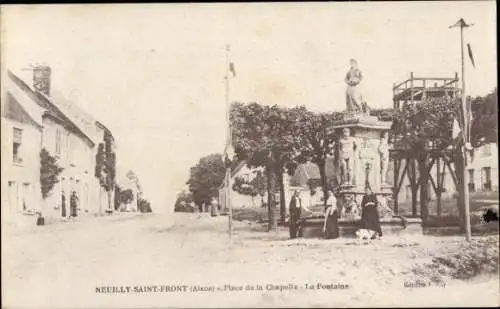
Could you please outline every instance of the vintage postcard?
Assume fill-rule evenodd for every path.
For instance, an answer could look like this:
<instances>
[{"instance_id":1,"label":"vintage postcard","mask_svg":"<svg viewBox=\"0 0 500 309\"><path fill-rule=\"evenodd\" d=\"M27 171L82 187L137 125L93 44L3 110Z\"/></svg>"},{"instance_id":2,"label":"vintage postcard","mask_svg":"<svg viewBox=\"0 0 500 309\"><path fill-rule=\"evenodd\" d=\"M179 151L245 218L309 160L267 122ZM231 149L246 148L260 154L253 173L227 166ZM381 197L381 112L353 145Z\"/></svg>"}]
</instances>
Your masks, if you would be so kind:
<instances>
[{"instance_id":1,"label":"vintage postcard","mask_svg":"<svg viewBox=\"0 0 500 309\"><path fill-rule=\"evenodd\" d=\"M494 1L397 2L363 3L319 2L264 3L0 5L1 89L1 156L2 308L209 308L483 306L499 306L499 211L496 8Z\"/></svg>"}]
</instances>

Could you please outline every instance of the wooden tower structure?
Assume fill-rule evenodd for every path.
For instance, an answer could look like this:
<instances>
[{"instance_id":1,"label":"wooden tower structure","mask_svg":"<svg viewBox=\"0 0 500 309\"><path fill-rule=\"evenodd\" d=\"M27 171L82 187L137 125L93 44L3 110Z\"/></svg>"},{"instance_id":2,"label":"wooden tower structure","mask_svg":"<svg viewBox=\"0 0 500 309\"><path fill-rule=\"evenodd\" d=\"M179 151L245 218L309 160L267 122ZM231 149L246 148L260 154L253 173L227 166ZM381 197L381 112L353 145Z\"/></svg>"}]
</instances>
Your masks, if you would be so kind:
<instances>
[{"instance_id":1,"label":"wooden tower structure","mask_svg":"<svg viewBox=\"0 0 500 309\"><path fill-rule=\"evenodd\" d=\"M392 140L391 159L394 165L393 171L394 175L393 208L396 215L399 211L398 198L404 179L408 179L411 190L412 217L421 217L424 221L429 213L428 205L429 195L431 190L435 192L437 207L437 215L441 215L441 198L443 191L444 179L448 170L456 186L459 184L454 166L455 159L455 150L450 147L444 149L436 147L431 137L422 145L417 153L408 146L402 133L392 129ZM408 104L419 104L427 99L448 98L452 99L460 97L461 90L458 86L459 79L457 73L452 77L433 77L429 78L415 77L412 71L408 80L393 85L393 94L394 112L400 111ZM435 165L436 177L432 175L432 170ZM420 202L420 213L418 209L418 198Z\"/></svg>"}]
</instances>

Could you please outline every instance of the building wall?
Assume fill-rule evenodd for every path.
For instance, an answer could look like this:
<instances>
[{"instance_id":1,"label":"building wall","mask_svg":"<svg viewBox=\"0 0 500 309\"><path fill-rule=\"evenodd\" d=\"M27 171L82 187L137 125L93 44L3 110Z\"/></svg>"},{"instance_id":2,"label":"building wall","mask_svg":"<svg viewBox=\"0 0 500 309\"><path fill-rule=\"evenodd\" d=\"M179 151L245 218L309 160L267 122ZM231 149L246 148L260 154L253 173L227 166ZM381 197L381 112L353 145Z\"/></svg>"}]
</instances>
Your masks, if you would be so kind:
<instances>
[{"instance_id":1,"label":"building wall","mask_svg":"<svg viewBox=\"0 0 500 309\"><path fill-rule=\"evenodd\" d=\"M52 156L56 157L58 164L63 170L59 177L59 182L53 188L44 202L48 215L58 217L62 215L62 195L65 195L66 214L69 215L69 204L71 192L75 191L79 199L78 207L79 209L79 214L94 213L98 212L96 196L93 192L96 190L96 183L94 175L93 158L92 160L93 147L79 136L69 131L62 125L48 118L44 118L43 124L44 128L43 135L43 146Z\"/></svg>"},{"instance_id":2,"label":"building wall","mask_svg":"<svg viewBox=\"0 0 500 309\"><path fill-rule=\"evenodd\" d=\"M240 177L249 172L244 169L242 173L237 173L236 176L232 177L230 181L230 201L233 208L242 208L257 207L255 208L261 207L261 199L260 194L252 198L251 196L241 194L234 190L233 191L232 185L233 187L235 177ZM225 207L225 197L226 191L224 187L220 187L219 190L219 202L224 209ZM267 193L264 197L264 202L267 203Z\"/></svg>"},{"instance_id":3,"label":"building wall","mask_svg":"<svg viewBox=\"0 0 500 309\"><path fill-rule=\"evenodd\" d=\"M1 121L2 167L2 216L6 214L5 218L10 219L12 214L23 212L25 210L30 210L41 211L40 202L41 198L40 179L40 147L42 134L40 129L32 125L19 122L6 118L2 117ZM18 150L20 160L14 161L13 151L14 128L21 129L21 144Z\"/></svg>"},{"instance_id":4,"label":"building wall","mask_svg":"<svg viewBox=\"0 0 500 309\"><path fill-rule=\"evenodd\" d=\"M498 191L498 146L494 143L484 145L476 150L474 157L468 165L469 175L473 176L468 182L474 184L474 191L486 191L490 190L494 191ZM491 181L491 188L485 185L488 180Z\"/></svg>"}]
</instances>

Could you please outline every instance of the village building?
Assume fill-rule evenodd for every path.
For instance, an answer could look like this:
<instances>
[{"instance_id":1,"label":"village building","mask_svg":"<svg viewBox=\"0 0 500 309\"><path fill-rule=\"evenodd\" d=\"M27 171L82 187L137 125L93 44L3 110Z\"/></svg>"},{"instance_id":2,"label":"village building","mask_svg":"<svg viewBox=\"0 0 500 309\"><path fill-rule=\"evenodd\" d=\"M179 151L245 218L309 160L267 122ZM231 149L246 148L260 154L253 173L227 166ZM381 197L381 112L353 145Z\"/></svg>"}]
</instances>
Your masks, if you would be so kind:
<instances>
[{"instance_id":1,"label":"village building","mask_svg":"<svg viewBox=\"0 0 500 309\"><path fill-rule=\"evenodd\" d=\"M262 205L261 198L258 196L253 197L249 195L242 194L237 191L233 188L236 178L240 177L241 178L248 182L252 181L256 176L257 171L263 169L253 169L249 168L245 161L241 161L235 168L231 170L231 175L229 183L230 197L230 201L233 208L238 208L261 207ZM221 209L225 209L226 205L225 200L226 192L225 183L223 182L219 187L219 204L221 205ZM267 193L262 199L267 202Z\"/></svg>"},{"instance_id":2,"label":"village building","mask_svg":"<svg viewBox=\"0 0 500 309\"><path fill-rule=\"evenodd\" d=\"M41 189L40 184L40 151L42 143L43 121L42 117L44 112L43 108L36 104L30 96L16 85L12 79L8 77L5 81L2 93L2 115L1 128L2 136L1 140L2 144L2 175L1 179L2 185L2 218L8 221L20 219L18 214L32 210L40 210Z\"/></svg>"},{"instance_id":3,"label":"village building","mask_svg":"<svg viewBox=\"0 0 500 309\"><path fill-rule=\"evenodd\" d=\"M471 159L468 165L469 181L469 188L471 192L479 192L498 191L498 147L496 143L488 143L474 150L474 155Z\"/></svg>"},{"instance_id":4,"label":"village building","mask_svg":"<svg viewBox=\"0 0 500 309\"><path fill-rule=\"evenodd\" d=\"M60 93L51 87L51 69L45 67L34 67L31 79L21 74L8 71L6 81L2 90L2 148L2 152L10 156L2 156L2 192L6 192L5 197L2 193L2 209L14 214L30 212L39 212L46 217L60 217L69 215L70 197L74 191L78 198L78 215L98 213L104 209L103 202L99 200L101 187L95 176L95 161L97 145L103 142L103 129L98 126L96 120L86 113L75 103L68 100ZM63 169L56 183L46 198L42 198L40 183L40 153L43 148L57 160L57 165Z\"/></svg>"}]
</instances>

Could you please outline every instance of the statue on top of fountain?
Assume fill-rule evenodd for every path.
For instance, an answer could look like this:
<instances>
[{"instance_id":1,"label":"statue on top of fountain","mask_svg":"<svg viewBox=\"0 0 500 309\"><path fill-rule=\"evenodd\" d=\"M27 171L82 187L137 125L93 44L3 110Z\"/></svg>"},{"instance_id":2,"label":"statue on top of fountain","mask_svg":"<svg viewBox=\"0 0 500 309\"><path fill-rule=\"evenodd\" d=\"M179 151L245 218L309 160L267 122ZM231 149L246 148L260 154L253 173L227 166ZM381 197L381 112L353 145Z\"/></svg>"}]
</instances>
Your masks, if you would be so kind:
<instances>
[{"instance_id":1,"label":"statue on top of fountain","mask_svg":"<svg viewBox=\"0 0 500 309\"><path fill-rule=\"evenodd\" d=\"M358 62L354 59L350 59L350 70L346 73L345 81L348 85L346 91L346 104L347 112L352 113L362 113L369 116L369 108L358 86L361 81L362 77L362 73L358 68Z\"/></svg>"}]
</instances>

